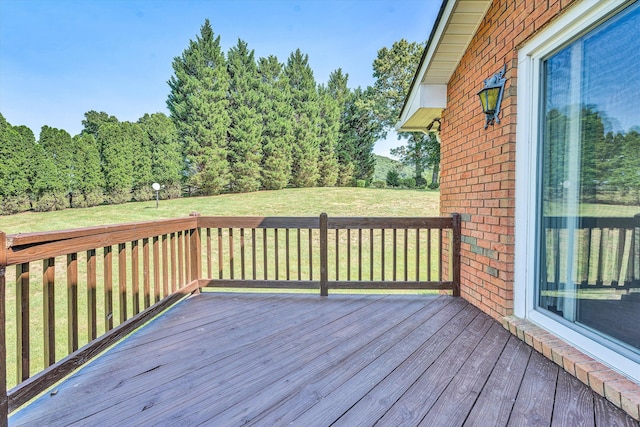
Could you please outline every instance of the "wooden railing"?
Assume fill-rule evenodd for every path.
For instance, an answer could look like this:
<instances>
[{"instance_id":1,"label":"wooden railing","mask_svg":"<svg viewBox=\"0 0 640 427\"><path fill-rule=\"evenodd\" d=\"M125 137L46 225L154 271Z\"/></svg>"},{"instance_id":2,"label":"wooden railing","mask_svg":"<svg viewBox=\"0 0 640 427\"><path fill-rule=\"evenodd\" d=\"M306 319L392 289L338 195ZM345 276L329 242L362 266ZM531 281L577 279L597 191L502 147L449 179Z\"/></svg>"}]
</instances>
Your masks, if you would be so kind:
<instances>
[{"instance_id":1,"label":"wooden railing","mask_svg":"<svg viewBox=\"0 0 640 427\"><path fill-rule=\"evenodd\" d=\"M288 218L284 217L201 217L199 224L202 229L202 238L206 241L205 256L207 279L200 280L201 287L245 287L319 289L321 295L327 295L330 289L451 289L456 296L459 291L459 267L455 251L447 251L450 256L448 263L444 264L446 244L453 242L444 232L456 230L459 237L459 216L444 218L330 218L323 214L319 217Z\"/></svg>"},{"instance_id":2,"label":"wooden railing","mask_svg":"<svg viewBox=\"0 0 640 427\"><path fill-rule=\"evenodd\" d=\"M188 218L40 233L9 235L0 232L0 344L0 356L3 362L0 372L0 414L14 410L141 325L149 319L187 295L203 288L271 288L318 289L323 297L332 289L448 289L459 296L460 270L460 217L456 214L448 218L329 218L325 213L317 217L290 218L282 217L203 217L193 214Z\"/></svg>"},{"instance_id":3,"label":"wooden railing","mask_svg":"<svg viewBox=\"0 0 640 427\"><path fill-rule=\"evenodd\" d=\"M640 214L633 217L582 217L571 219L577 223L570 223L567 217L544 217L542 226L545 231L542 257L547 274L546 281L552 288L565 283L572 283L582 288L640 288ZM575 252L571 269L572 277L567 276L568 248Z\"/></svg>"}]
</instances>

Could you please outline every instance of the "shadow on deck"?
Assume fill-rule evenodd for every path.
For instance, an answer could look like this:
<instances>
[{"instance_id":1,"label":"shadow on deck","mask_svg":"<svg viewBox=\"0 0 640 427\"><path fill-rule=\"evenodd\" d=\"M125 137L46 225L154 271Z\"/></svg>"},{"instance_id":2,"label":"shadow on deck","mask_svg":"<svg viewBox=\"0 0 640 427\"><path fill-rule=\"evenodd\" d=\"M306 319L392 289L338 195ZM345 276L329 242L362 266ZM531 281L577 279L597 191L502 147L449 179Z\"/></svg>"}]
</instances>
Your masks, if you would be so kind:
<instances>
[{"instance_id":1,"label":"shadow on deck","mask_svg":"<svg viewBox=\"0 0 640 427\"><path fill-rule=\"evenodd\" d=\"M206 292L184 300L106 352L10 418L9 425L198 425L282 425L317 426L336 425L451 426L464 425L494 426L511 425L639 425L628 416L505 330L501 325L460 298L437 296L332 295L326 298L305 294L239 294Z\"/></svg>"}]
</instances>

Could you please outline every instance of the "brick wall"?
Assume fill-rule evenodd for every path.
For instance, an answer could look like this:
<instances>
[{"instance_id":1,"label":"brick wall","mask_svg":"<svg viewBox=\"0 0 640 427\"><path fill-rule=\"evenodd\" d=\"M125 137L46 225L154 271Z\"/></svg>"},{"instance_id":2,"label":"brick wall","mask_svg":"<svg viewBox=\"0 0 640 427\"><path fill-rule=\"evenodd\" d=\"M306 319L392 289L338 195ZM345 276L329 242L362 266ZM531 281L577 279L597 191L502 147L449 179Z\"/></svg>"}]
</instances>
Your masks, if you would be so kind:
<instances>
[{"instance_id":1,"label":"brick wall","mask_svg":"<svg viewBox=\"0 0 640 427\"><path fill-rule=\"evenodd\" d=\"M462 215L462 247L461 296L497 319L513 313L515 179L517 50L519 46L569 6L573 0L494 0L449 83L447 107L443 114L441 130L441 213L446 216L456 211ZM507 80L500 113L501 122L484 130L484 119L477 94L483 87L483 81L501 69L505 63Z\"/></svg>"}]
</instances>

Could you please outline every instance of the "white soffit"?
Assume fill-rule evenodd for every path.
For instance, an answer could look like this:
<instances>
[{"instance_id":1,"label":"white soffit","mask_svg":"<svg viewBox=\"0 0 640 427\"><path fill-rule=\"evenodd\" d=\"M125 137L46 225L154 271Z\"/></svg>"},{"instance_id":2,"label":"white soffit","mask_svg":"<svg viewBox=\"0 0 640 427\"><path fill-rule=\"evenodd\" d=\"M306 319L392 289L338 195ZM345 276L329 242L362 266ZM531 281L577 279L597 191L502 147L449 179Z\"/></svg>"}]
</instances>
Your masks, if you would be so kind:
<instances>
[{"instance_id":1,"label":"white soffit","mask_svg":"<svg viewBox=\"0 0 640 427\"><path fill-rule=\"evenodd\" d=\"M414 132L419 131L425 131L426 127L436 118L440 118L442 111L446 106L446 86L466 50L492 1L490 0L442 0L445 2L433 29L425 50L420 64L402 110L400 120L396 128L400 131Z\"/></svg>"}]
</instances>

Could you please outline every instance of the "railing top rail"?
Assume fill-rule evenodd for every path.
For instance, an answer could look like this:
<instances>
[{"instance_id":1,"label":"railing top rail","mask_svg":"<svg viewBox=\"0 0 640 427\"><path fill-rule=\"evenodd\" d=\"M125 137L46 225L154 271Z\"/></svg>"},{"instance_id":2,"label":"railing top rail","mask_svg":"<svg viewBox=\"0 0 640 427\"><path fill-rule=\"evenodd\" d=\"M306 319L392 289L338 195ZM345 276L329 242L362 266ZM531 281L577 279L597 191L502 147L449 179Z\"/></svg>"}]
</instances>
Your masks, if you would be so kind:
<instances>
[{"instance_id":1,"label":"railing top rail","mask_svg":"<svg viewBox=\"0 0 640 427\"><path fill-rule=\"evenodd\" d=\"M185 219L163 220L114 226L95 227L73 230L66 230L52 233L49 237L41 233L7 236L7 265L14 265L68 254L146 238L195 228L199 225L195 217L183 218Z\"/></svg>"},{"instance_id":2,"label":"railing top rail","mask_svg":"<svg viewBox=\"0 0 640 427\"><path fill-rule=\"evenodd\" d=\"M58 241L87 236L91 236L116 232L129 231L141 231L149 229L157 229L159 226L174 230L181 230L197 227L197 217L184 217L186 218L164 219L158 220L107 225L52 231L25 233L11 234L7 235L7 247L14 247Z\"/></svg>"},{"instance_id":3,"label":"railing top rail","mask_svg":"<svg viewBox=\"0 0 640 427\"><path fill-rule=\"evenodd\" d=\"M356 229L360 228L385 229L444 229L451 228L453 224L452 217L328 217L328 228L333 229Z\"/></svg>"},{"instance_id":4,"label":"railing top rail","mask_svg":"<svg viewBox=\"0 0 640 427\"><path fill-rule=\"evenodd\" d=\"M199 227L210 228L287 228L294 229L298 228L302 229L315 228L319 228L319 217L286 217L272 216L268 217L248 216L202 216L197 218Z\"/></svg>"},{"instance_id":5,"label":"railing top rail","mask_svg":"<svg viewBox=\"0 0 640 427\"><path fill-rule=\"evenodd\" d=\"M583 229L592 228L628 228L640 227L640 215L636 215L635 217L577 217L555 216L545 216L543 219L544 227L549 228L562 229L568 227L569 221L576 221L577 228Z\"/></svg>"}]
</instances>

